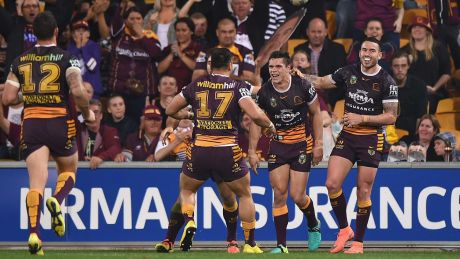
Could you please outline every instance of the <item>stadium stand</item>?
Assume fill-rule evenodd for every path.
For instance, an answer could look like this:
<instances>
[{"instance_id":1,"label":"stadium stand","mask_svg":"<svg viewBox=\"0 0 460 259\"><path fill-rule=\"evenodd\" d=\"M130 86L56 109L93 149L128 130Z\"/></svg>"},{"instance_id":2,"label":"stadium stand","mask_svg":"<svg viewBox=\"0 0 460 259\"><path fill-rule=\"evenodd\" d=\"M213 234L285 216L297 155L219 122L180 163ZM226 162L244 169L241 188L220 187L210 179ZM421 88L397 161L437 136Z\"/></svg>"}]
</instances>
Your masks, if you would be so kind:
<instances>
[{"instance_id":1,"label":"stadium stand","mask_svg":"<svg viewBox=\"0 0 460 259\"><path fill-rule=\"evenodd\" d=\"M451 131L460 130L460 97L450 98L444 99L439 102L436 110L436 114L435 114L439 121L441 125L441 129L444 131Z\"/></svg>"}]
</instances>

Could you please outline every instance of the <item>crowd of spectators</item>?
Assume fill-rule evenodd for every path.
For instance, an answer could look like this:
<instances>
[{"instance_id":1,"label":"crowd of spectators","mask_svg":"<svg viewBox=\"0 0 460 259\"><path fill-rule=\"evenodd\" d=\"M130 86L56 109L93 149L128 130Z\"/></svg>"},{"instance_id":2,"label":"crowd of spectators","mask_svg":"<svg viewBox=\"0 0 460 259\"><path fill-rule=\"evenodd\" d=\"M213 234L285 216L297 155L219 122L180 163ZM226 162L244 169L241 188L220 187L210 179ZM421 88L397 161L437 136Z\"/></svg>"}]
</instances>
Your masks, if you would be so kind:
<instances>
[{"instance_id":1,"label":"crowd of spectators","mask_svg":"<svg viewBox=\"0 0 460 259\"><path fill-rule=\"evenodd\" d=\"M77 135L80 159L88 161L94 169L103 162L182 160L185 156L185 143L191 136L192 121L174 122L180 124L166 142L160 141L160 132L168 126L165 110L174 95L194 79L207 74L207 50L217 46L229 49L234 56L233 77L256 84L267 80L266 71L258 66L257 56L263 45L286 19L299 8L286 0L45 0L0 0L0 84L4 82L11 63L15 57L35 45L36 39L31 25L38 13L45 10L53 13L57 20L60 33L58 45L79 58L85 86L92 97L90 108L96 115L96 121L91 123L80 122ZM434 115L439 101L452 95L446 87L454 71L460 68L459 34L460 24L458 1L447 0L407 1L401 0L330 0L326 1L308 1L304 6L309 10L291 38L307 39L293 49L293 66L306 75L325 76L346 65L357 62L361 43L365 36L380 39L383 56L378 64L392 74L399 88L400 113L395 127L407 131L407 136L397 141L389 150L388 156L390 161L457 161L455 134L443 131ZM21 159L18 150L22 105L2 109L0 120L0 159ZM335 104L344 97L344 91L336 89L326 92L318 91L321 107L327 150L333 146L340 122L334 111ZM431 17L415 16L406 27L403 23L405 12L411 8L426 9ZM244 115L241 119L240 144L244 147L247 142L248 117ZM336 21L335 33L331 35L326 12L334 12ZM351 47L335 42L336 38L353 38ZM260 144L260 157L264 158L268 141L264 138ZM407 45L400 47L401 38L407 38ZM280 49L288 50L286 44ZM424 156L417 156L420 150Z\"/></svg>"}]
</instances>

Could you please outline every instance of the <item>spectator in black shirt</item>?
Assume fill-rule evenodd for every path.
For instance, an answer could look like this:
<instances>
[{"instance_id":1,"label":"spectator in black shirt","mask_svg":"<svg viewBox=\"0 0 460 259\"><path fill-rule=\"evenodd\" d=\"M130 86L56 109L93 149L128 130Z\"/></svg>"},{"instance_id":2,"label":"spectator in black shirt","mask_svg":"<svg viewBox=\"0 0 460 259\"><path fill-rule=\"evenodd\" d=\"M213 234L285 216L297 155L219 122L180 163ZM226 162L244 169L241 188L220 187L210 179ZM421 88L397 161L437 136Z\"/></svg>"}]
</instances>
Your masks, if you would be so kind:
<instances>
[{"instance_id":1,"label":"spectator in black shirt","mask_svg":"<svg viewBox=\"0 0 460 259\"><path fill-rule=\"evenodd\" d=\"M427 91L424 82L412 75L408 74L410 64L409 55L404 52L399 52L393 57L391 65L393 73L393 77L398 85L398 95L400 115L398 117L396 121L396 128L407 130L410 135L414 135L417 119L427 112Z\"/></svg>"}]
</instances>

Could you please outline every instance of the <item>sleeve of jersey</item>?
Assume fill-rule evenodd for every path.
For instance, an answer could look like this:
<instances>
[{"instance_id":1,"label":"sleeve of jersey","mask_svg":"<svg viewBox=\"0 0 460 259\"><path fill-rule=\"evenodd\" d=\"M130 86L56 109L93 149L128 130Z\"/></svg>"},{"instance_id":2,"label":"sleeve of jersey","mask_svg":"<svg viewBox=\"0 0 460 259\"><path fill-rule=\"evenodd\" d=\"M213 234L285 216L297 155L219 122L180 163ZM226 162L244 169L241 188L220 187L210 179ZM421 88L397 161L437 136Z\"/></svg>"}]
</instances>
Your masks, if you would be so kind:
<instances>
[{"instance_id":1,"label":"sleeve of jersey","mask_svg":"<svg viewBox=\"0 0 460 259\"><path fill-rule=\"evenodd\" d=\"M338 87L340 87L344 84L346 80L344 70L343 68L339 68L339 69L335 71L335 72L330 75L329 76L332 83Z\"/></svg>"},{"instance_id":2,"label":"sleeve of jersey","mask_svg":"<svg viewBox=\"0 0 460 259\"><path fill-rule=\"evenodd\" d=\"M79 73L81 72L80 66L81 67L79 60L76 57L72 56L69 58L69 62L66 71L66 76L72 72L75 71Z\"/></svg>"},{"instance_id":3,"label":"sleeve of jersey","mask_svg":"<svg viewBox=\"0 0 460 259\"><path fill-rule=\"evenodd\" d=\"M196 70L206 70L207 68L207 66L206 53L202 52L201 51L196 59L195 71Z\"/></svg>"},{"instance_id":4,"label":"sleeve of jersey","mask_svg":"<svg viewBox=\"0 0 460 259\"><path fill-rule=\"evenodd\" d=\"M191 95L191 90L189 89L191 89L190 85L186 85L188 86L183 87L180 93L178 94L180 95L186 99L187 103L191 104L190 103L190 99L191 99L190 93Z\"/></svg>"},{"instance_id":5,"label":"sleeve of jersey","mask_svg":"<svg viewBox=\"0 0 460 259\"><path fill-rule=\"evenodd\" d=\"M254 55L251 53L247 53L249 54L244 55L243 61L243 65L242 69L243 71L245 70L251 72L255 72L255 66Z\"/></svg>"},{"instance_id":6,"label":"sleeve of jersey","mask_svg":"<svg viewBox=\"0 0 460 259\"><path fill-rule=\"evenodd\" d=\"M316 89L306 80L302 80L302 82L307 93L307 102L309 105L314 102L317 98L317 96Z\"/></svg>"},{"instance_id":7,"label":"sleeve of jersey","mask_svg":"<svg viewBox=\"0 0 460 259\"><path fill-rule=\"evenodd\" d=\"M14 74L16 76L16 80L6 80L6 82L18 88L20 88L20 84L17 80L18 77L19 79L18 63L17 59L15 60L14 60L10 67L10 72Z\"/></svg>"},{"instance_id":8,"label":"sleeve of jersey","mask_svg":"<svg viewBox=\"0 0 460 259\"><path fill-rule=\"evenodd\" d=\"M384 94L382 101L384 103L398 102L398 87L393 79L389 76L388 76L386 81L383 94Z\"/></svg>"},{"instance_id":9,"label":"sleeve of jersey","mask_svg":"<svg viewBox=\"0 0 460 259\"><path fill-rule=\"evenodd\" d=\"M237 96L238 102L245 98L252 98L250 88L249 90L250 85L246 84L242 85L240 85L237 89Z\"/></svg>"}]
</instances>

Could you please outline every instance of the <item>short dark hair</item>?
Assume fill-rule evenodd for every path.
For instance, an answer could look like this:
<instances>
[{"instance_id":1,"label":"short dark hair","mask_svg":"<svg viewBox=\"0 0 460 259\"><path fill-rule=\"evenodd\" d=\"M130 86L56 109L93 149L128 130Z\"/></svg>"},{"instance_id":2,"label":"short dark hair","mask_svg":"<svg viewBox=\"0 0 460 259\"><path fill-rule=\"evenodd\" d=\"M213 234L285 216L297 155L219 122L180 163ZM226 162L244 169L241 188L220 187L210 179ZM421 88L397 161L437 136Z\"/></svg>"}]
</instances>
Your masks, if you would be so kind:
<instances>
[{"instance_id":1,"label":"short dark hair","mask_svg":"<svg viewBox=\"0 0 460 259\"><path fill-rule=\"evenodd\" d=\"M364 43L366 41L375 43L379 46L379 50L381 50L381 42L375 37L366 37L361 44L362 47L362 43Z\"/></svg>"},{"instance_id":2,"label":"short dark hair","mask_svg":"<svg viewBox=\"0 0 460 259\"><path fill-rule=\"evenodd\" d=\"M187 17L182 17L178 19L177 20L174 24L174 29L176 29L177 24L182 23L186 24L191 31L193 35L195 30L195 25L191 18Z\"/></svg>"},{"instance_id":3,"label":"short dark hair","mask_svg":"<svg viewBox=\"0 0 460 259\"><path fill-rule=\"evenodd\" d=\"M391 60L391 64L394 62L392 61L398 58L406 58L408 64L409 66L411 62L410 61L409 54L407 52L399 50L399 51L396 52L394 56L393 56Z\"/></svg>"},{"instance_id":4,"label":"short dark hair","mask_svg":"<svg viewBox=\"0 0 460 259\"><path fill-rule=\"evenodd\" d=\"M311 56L308 52L303 49L299 48L300 49L295 50L291 58L292 59L296 54L300 53L306 55L309 61L311 61ZM291 61L292 63L292 60Z\"/></svg>"},{"instance_id":5,"label":"short dark hair","mask_svg":"<svg viewBox=\"0 0 460 259\"><path fill-rule=\"evenodd\" d=\"M204 13L198 12L194 12L190 17L192 20L197 19L204 19L208 20L207 19L203 14Z\"/></svg>"},{"instance_id":6,"label":"short dark hair","mask_svg":"<svg viewBox=\"0 0 460 259\"><path fill-rule=\"evenodd\" d=\"M111 95L110 93L108 100L107 99L107 104L110 104L111 100L113 100L115 98L120 97L123 101L125 104L126 106L126 102L125 99L121 94L117 93L112 93Z\"/></svg>"},{"instance_id":7,"label":"short dark hair","mask_svg":"<svg viewBox=\"0 0 460 259\"><path fill-rule=\"evenodd\" d=\"M53 37L55 29L57 28L57 23L55 18L51 12L47 11L44 12L39 14L34 21L33 25L33 29L34 33L38 40L45 40L50 39Z\"/></svg>"},{"instance_id":8,"label":"short dark hair","mask_svg":"<svg viewBox=\"0 0 460 259\"><path fill-rule=\"evenodd\" d=\"M383 30L383 23L382 19L381 19L377 17L370 17L372 18L368 18L365 22L365 27L366 29L369 23L374 21L379 22Z\"/></svg>"},{"instance_id":9,"label":"short dark hair","mask_svg":"<svg viewBox=\"0 0 460 259\"><path fill-rule=\"evenodd\" d=\"M214 69L225 69L230 63L233 57L233 55L228 49L224 48L215 48L210 50L211 64L211 68Z\"/></svg>"},{"instance_id":10,"label":"short dark hair","mask_svg":"<svg viewBox=\"0 0 460 259\"><path fill-rule=\"evenodd\" d=\"M123 19L126 20L132 12L136 12L140 14L142 16L140 17L144 17L142 15L142 13L139 8L135 7L137 6L132 6L134 7L131 7L125 11L123 15Z\"/></svg>"},{"instance_id":11,"label":"short dark hair","mask_svg":"<svg viewBox=\"0 0 460 259\"><path fill-rule=\"evenodd\" d=\"M291 60L288 53L287 52L279 51L275 51L270 55L269 60L274 59L279 59L279 58L283 59L284 64L287 66L291 64Z\"/></svg>"}]
</instances>

